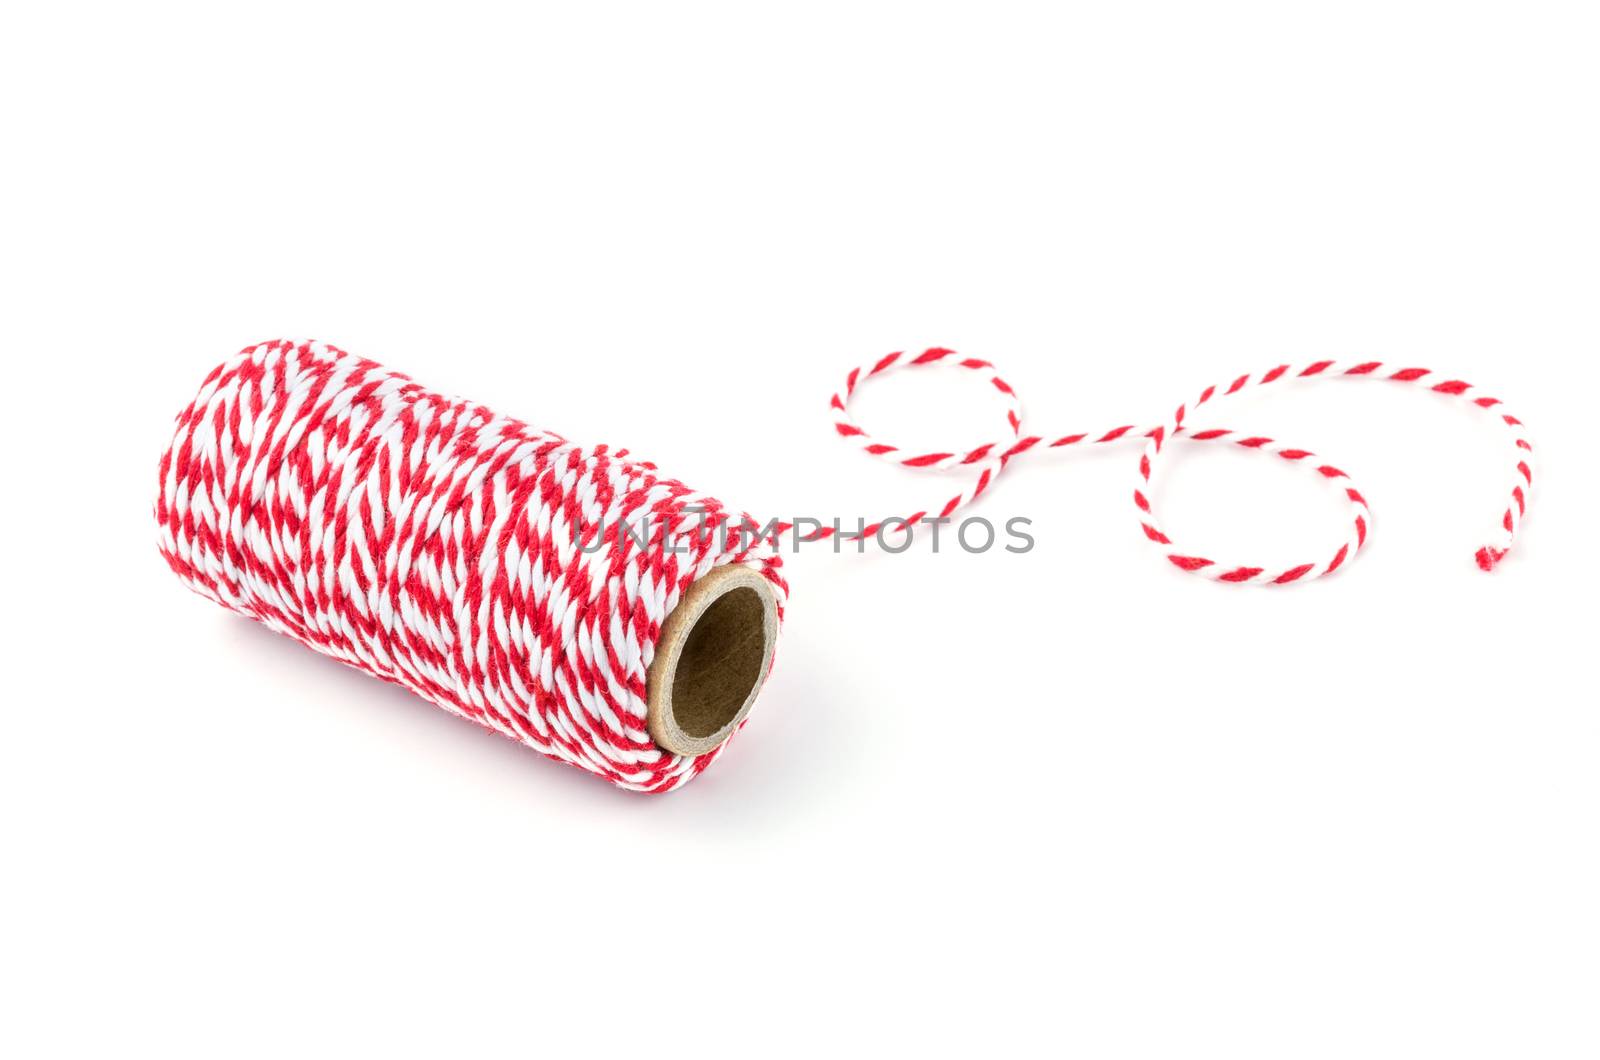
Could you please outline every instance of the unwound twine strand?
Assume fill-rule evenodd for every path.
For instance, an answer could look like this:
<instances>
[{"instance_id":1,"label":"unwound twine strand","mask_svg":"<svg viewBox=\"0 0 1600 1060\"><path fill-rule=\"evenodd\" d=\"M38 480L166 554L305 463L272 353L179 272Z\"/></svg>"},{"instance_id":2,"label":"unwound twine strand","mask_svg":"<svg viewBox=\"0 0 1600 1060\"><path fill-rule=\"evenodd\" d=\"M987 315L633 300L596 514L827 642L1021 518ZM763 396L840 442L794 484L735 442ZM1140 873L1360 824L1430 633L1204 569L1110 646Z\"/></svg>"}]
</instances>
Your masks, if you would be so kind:
<instances>
[{"instance_id":1,"label":"unwound twine strand","mask_svg":"<svg viewBox=\"0 0 1600 1060\"><path fill-rule=\"evenodd\" d=\"M1144 438L1133 499L1143 532L1178 569L1225 583L1285 584L1330 575L1351 560L1367 541L1372 519L1366 500L1345 472L1323 461L1309 450L1284 446L1270 438L1222 428L1191 430L1186 422L1190 413L1209 403L1253 387L1287 380L1366 379L1414 385L1436 394L1464 400L1494 416L1508 432L1510 450L1508 503L1490 540L1474 552L1477 567L1488 572L1507 554L1525 513L1532 481L1532 447L1519 420L1504 410L1501 400L1478 394L1468 382L1441 378L1424 368L1388 368L1376 361L1345 364L1323 359L1298 368L1283 364L1257 375L1241 375L1225 386L1207 386L1190 405L1180 405L1167 423L1145 428L1127 425L1096 433L1075 433L1053 437L1023 434L1020 402L1013 388L984 360L963 358L946 348L930 348L913 357L898 351L850 372L843 390L830 399L837 433L869 454L915 470L972 467L977 473L969 487L937 508L874 523L856 531L841 532L827 526L803 536L802 540L824 539L837 533L848 539L876 536L889 522L905 528L930 517L946 518L984 494L1013 459L1022 455L1081 444L1102 444ZM1180 438L1197 442L1223 441L1304 467L1341 488L1352 515L1346 540L1328 560L1280 569L1214 560L1179 548L1161 528L1150 495L1150 484L1170 441ZM907 455L900 447L876 440L850 418L847 403L861 385L888 372L943 364L979 373L1005 398L1010 437L967 449Z\"/></svg>"},{"instance_id":2,"label":"unwound twine strand","mask_svg":"<svg viewBox=\"0 0 1600 1060\"><path fill-rule=\"evenodd\" d=\"M755 520L604 445L587 449L471 402L442 397L393 372L324 343L275 341L249 347L212 371L178 421L172 444L162 458L156 511L162 555L193 590L356 668L405 687L440 706L629 790L673 790L702 772L728 745L692 758L671 754L651 742L646 723L647 676L663 622L692 583L720 564L746 564L772 582L781 612L786 590L776 538ZM1017 456L1066 446L1144 439L1134 500L1143 531L1179 569L1225 582L1281 584L1328 575L1347 563L1367 540L1370 516L1365 499L1344 473L1305 450L1225 429L1190 429L1190 411L1249 387L1290 379L1373 378L1421 386L1489 411L1509 431L1515 452L1510 498L1497 533L1475 555L1485 571L1505 556L1526 509L1532 451L1516 418L1460 380L1436 381L1428 370L1320 361L1298 369L1282 366L1206 390L1162 425L1059 436L1023 435L1019 399L990 363L934 347L912 357L897 352L854 371L832 402L838 433L870 454L910 468L973 468L972 484L937 509L873 523L844 537L874 537L885 525L948 516L982 495ZM1277 569L1212 560L1178 548L1160 528L1148 487L1170 440L1224 441L1309 468L1344 491L1352 511L1349 538L1329 560ZM983 375L1007 403L1008 438L966 449L912 455L868 435L848 415L848 402L861 384L894 369L951 365ZM827 538L837 531L825 526L802 539Z\"/></svg>"}]
</instances>

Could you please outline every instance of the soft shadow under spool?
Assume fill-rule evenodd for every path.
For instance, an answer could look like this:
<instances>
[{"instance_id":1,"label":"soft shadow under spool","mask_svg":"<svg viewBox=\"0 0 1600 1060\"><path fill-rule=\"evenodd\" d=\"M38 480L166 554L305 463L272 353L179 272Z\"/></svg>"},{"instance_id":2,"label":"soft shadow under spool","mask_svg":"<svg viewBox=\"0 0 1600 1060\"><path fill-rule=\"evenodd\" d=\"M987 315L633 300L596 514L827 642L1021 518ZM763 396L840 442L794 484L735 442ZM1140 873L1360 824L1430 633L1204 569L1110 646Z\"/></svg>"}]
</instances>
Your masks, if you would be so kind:
<instances>
[{"instance_id":1,"label":"soft shadow under spool","mask_svg":"<svg viewBox=\"0 0 1600 1060\"><path fill-rule=\"evenodd\" d=\"M703 754L717 748L749 713L770 670L777 638L777 601L770 582L757 571L739 564L716 567L690 585L663 625L647 678L647 724L652 739L664 750L687 757Z\"/></svg>"}]
</instances>

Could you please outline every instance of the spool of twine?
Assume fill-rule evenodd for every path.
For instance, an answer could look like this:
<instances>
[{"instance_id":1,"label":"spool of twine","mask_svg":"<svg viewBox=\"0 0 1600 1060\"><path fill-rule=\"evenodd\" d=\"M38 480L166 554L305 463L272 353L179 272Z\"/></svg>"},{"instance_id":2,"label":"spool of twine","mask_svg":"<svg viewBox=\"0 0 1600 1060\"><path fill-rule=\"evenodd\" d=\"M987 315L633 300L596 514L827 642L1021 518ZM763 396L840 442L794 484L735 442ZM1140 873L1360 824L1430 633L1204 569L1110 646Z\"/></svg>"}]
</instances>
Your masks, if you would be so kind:
<instances>
[{"instance_id":1,"label":"spool of twine","mask_svg":"<svg viewBox=\"0 0 1600 1060\"><path fill-rule=\"evenodd\" d=\"M195 591L349 665L404 686L441 707L629 790L657 792L679 787L713 762L749 713L772 666L786 590L773 542L728 529L752 525L751 518L604 445L586 448L472 402L444 397L376 364L322 343L274 341L250 347L212 371L183 413L160 467L159 548L173 570Z\"/></svg>"}]
</instances>

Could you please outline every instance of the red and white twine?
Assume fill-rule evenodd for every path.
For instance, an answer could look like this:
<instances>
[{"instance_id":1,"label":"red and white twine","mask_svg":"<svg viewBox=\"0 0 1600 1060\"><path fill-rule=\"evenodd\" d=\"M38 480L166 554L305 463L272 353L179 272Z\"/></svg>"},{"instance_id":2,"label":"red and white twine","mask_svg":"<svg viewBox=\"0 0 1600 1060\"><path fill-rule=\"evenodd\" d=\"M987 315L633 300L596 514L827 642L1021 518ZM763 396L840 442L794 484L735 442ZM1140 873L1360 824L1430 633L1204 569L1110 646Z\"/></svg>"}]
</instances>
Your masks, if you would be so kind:
<instances>
[{"instance_id":1,"label":"red and white twine","mask_svg":"<svg viewBox=\"0 0 1600 1060\"><path fill-rule=\"evenodd\" d=\"M703 771L727 745L695 758L671 754L653 743L646 728L646 678L663 622L691 583L719 564L746 564L770 580L781 604L786 592L776 540L752 531L763 524L604 445L586 448L473 403L444 397L376 364L322 343L273 341L248 348L212 371L182 414L161 465L157 516L162 556L193 590L354 667L409 688L427 700L627 789L653 792L674 789ZM1325 576L1343 567L1367 541L1370 522L1367 502L1345 473L1302 449L1226 429L1189 427L1193 411L1252 386L1338 377L1405 383L1472 403L1502 424L1510 436L1509 501L1493 535L1475 554L1486 571L1507 554L1527 506L1532 451L1518 420L1464 382L1372 362L1278 367L1205 390L1162 424L1059 436L1025 435L1017 395L988 363L934 347L914 356L897 352L854 371L832 402L837 432L869 454L912 468L972 468L970 486L940 506L841 535L873 537L887 524L947 517L986 492L1014 458L1050 449L1144 439L1133 498L1144 534L1178 569L1228 583L1280 584ZM1215 560L1178 547L1160 527L1148 487L1171 440L1226 442L1305 467L1343 491L1351 512L1347 539L1330 558L1280 569ZM861 384L894 370L951 365L981 374L1006 401L1008 436L970 449L914 454L871 437L849 417L848 402ZM840 532L826 526L802 539L815 540ZM624 530L647 527L644 541Z\"/></svg>"},{"instance_id":2,"label":"red and white twine","mask_svg":"<svg viewBox=\"0 0 1600 1060\"><path fill-rule=\"evenodd\" d=\"M1345 364L1323 359L1298 368L1282 364L1257 375L1243 374L1224 386L1209 386L1189 405L1180 405L1167 422L1153 427L1119 426L1105 431L1056 436L1023 435L1021 406L1015 392L985 360L959 357L953 350L932 347L913 357L898 351L850 372L843 390L830 399L837 433L869 454L915 470L972 467L977 473L967 488L937 508L871 524L860 530L840 533L845 538L874 535L889 522L909 527L928 517L946 518L986 492L1012 460L1025 454L1081 444L1101 444L1144 438L1133 497L1142 531L1178 569L1228 583L1283 584L1322 577L1337 571L1355 556L1369 537L1371 515L1366 500L1347 474L1304 449L1283 445L1270 438L1222 428L1192 429L1186 424L1191 412L1250 387L1283 381L1338 378L1376 380L1420 386L1435 394L1461 399L1489 413L1508 432L1508 502L1493 533L1474 555L1478 567L1488 572L1507 554L1525 513L1532 481L1531 448L1520 420L1505 411L1499 399L1480 395L1468 382L1440 378L1425 368L1391 368L1375 361ZM1347 538L1328 559L1281 569L1215 560L1178 547L1161 528L1149 495L1150 482L1171 440L1180 438L1190 441L1223 441L1305 467L1342 490L1350 511ZM1009 437L962 450L911 454L871 436L849 416L848 401L866 381L894 371L935 365L953 366L978 373L1004 397ZM837 531L825 526L806 539L827 538Z\"/></svg>"},{"instance_id":3,"label":"red and white twine","mask_svg":"<svg viewBox=\"0 0 1600 1060\"><path fill-rule=\"evenodd\" d=\"M718 564L745 563L768 577L782 601L781 561L772 543L703 530L744 516L607 446L584 448L474 403L442 397L383 367L322 343L270 342L248 348L213 371L178 420L172 445L163 457L157 513L162 555L193 590L356 668L407 687L427 700L622 787L642 791L670 791L704 770L727 745L693 759L672 754L653 744L646 729L646 676L664 620L692 582ZM650 529L642 544L622 528Z\"/></svg>"}]
</instances>

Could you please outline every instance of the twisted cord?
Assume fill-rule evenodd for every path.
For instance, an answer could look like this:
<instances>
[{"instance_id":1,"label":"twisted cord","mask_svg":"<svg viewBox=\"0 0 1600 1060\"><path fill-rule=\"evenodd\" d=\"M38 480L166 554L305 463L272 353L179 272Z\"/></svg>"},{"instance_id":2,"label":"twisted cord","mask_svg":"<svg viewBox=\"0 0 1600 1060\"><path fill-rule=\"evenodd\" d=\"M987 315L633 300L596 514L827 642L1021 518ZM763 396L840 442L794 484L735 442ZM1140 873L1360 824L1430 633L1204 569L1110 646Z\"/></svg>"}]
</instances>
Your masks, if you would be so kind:
<instances>
[{"instance_id":1,"label":"twisted cord","mask_svg":"<svg viewBox=\"0 0 1600 1060\"><path fill-rule=\"evenodd\" d=\"M838 535L847 539L874 536L890 522L909 527L928 517L946 518L984 494L1013 459L1030 453L1082 444L1097 445L1142 438L1143 446L1133 498L1142 532L1177 569L1225 583L1283 584L1329 576L1353 559L1369 538L1372 517L1365 498L1346 473L1307 450L1225 428L1191 429L1186 422L1193 411L1248 388L1289 380L1343 378L1380 380L1422 387L1432 393L1463 400L1488 413L1504 427L1509 439L1509 496L1498 524L1473 556L1479 568L1488 572L1508 553L1526 511L1532 480L1532 447L1519 420L1505 410L1499 399L1478 394L1466 381L1440 378L1424 368L1391 369L1374 360L1346 365L1326 359L1296 369L1284 364L1259 374L1240 376L1225 386L1207 386L1191 404L1181 405L1167 421L1154 427L1119 426L1099 433L1076 433L1054 437L1023 434L1021 404L1015 392L987 360L960 357L952 350L932 347L913 357L898 351L850 372L843 389L831 397L836 433L867 454L912 469L972 468L976 473L966 488L939 507L876 522L853 532L825 526L801 538L810 541ZM1307 470L1341 490L1350 512L1344 541L1328 559L1281 569L1215 560L1179 547L1161 528L1149 487L1172 439L1196 442L1225 442L1253 452L1271 455ZM1003 397L1009 436L968 449L909 454L900 447L874 438L851 418L847 404L862 384L890 372L942 364L978 373Z\"/></svg>"},{"instance_id":2,"label":"twisted cord","mask_svg":"<svg viewBox=\"0 0 1600 1060\"><path fill-rule=\"evenodd\" d=\"M440 396L392 371L323 343L274 341L247 348L212 371L182 414L162 461L156 510L160 549L172 569L198 593L363 671L396 683L461 716L629 789L659 793L680 786L707 768L728 744L691 758L655 746L646 727L647 674L663 623L691 584L719 564L746 564L773 583L781 620L786 591L776 537L750 518L605 445L587 449L473 403ZM1327 576L1347 564L1367 541L1371 519L1366 500L1344 472L1303 449L1222 428L1193 429L1193 411L1245 389L1291 379L1383 379L1469 402L1500 422L1511 440L1510 495L1498 527L1474 558L1489 571L1506 555L1527 510L1532 448L1518 419L1464 382L1372 362L1279 367L1206 389L1161 424L1059 436L1025 435L1017 394L987 363L935 347L912 357L897 352L854 371L832 401L837 433L870 455L913 469L971 468L975 477L935 512L946 518L985 493L1013 459L1047 449L1143 440L1133 501L1145 536L1179 569L1223 582L1281 584ZM1149 487L1172 440L1228 443L1292 463L1341 491L1350 508L1346 539L1330 558L1280 569L1214 560L1181 548L1161 529ZM913 454L871 436L849 416L848 403L860 385L889 371L949 365L983 375L1005 403L1008 435L970 449ZM874 537L890 520L881 520L843 537ZM841 532L825 525L803 539L816 540ZM929 516L931 509L898 520L908 527Z\"/></svg>"}]
</instances>

